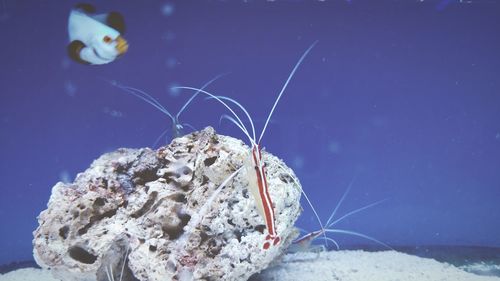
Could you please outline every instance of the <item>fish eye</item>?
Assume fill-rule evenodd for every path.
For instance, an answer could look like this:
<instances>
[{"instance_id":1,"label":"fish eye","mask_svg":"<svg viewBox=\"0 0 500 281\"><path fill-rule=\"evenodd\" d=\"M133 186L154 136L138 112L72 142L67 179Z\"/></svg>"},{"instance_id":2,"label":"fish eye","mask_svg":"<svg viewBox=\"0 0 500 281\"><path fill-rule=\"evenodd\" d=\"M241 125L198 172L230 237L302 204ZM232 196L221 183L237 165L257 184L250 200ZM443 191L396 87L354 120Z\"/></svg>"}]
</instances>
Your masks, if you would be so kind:
<instances>
[{"instance_id":1,"label":"fish eye","mask_svg":"<svg viewBox=\"0 0 500 281\"><path fill-rule=\"evenodd\" d=\"M105 43L109 43L113 40L108 36L104 36L103 39L103 40Z\"/></svg>"}]
</instances>

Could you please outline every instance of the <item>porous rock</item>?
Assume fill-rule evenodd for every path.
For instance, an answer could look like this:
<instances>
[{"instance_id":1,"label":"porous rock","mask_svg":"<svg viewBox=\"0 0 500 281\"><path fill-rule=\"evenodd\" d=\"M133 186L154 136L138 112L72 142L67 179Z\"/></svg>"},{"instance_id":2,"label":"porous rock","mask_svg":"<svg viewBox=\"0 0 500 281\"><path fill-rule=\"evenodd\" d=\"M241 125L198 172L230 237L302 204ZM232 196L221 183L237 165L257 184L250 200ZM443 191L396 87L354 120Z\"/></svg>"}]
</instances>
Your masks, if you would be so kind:
<instances>
[{"instance_id":1,"label":"porous rock","mask_svg":"<svg viewBox=\"0 0 500 281\"><path fill-rule=\"evenodd\" d=\"M247 280L251 275L264 269L287 248L296 234L293 225L300 212L300 186L289 177L295 175L282 161L268 153L263 152L263 158L266 164L270 195L273 200L277 232L281 239L281 243L264 251L263 246L267 232L263 218L258 214L253 197L248 190L247 170L243 169L226 184L203 215L200 211L210 197L226 178L243 165L245 157L250 157L249 147L239 140L216 134L212 128L208 128L173 140L171 144L155 151L148 148L136 149L121 149L103 155L92 163L91 167L78 175L73 183L58 183L53 187L48 206L38 217L39 226L34 233L34 258L42 268L50 268L55 277L62 280L108 280L111 272L116 280L149 280ZM193 227L187 227L190 220L198 215L202 219Z\"/></svg>"}]
</instances>

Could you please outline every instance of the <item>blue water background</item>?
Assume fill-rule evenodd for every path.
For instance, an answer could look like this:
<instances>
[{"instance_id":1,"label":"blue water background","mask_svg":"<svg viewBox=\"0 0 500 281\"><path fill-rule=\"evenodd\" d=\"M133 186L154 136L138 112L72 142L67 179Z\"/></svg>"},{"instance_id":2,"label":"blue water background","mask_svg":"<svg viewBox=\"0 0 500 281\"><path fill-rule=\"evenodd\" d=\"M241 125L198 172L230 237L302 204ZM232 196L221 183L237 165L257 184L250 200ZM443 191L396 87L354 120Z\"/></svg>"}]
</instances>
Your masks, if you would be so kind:
<instances>
[{"instance_id":1,"label":"blue water background","mask_svg":"<svg viewBox=\"0 0 500 281\"><path fill-rule=\"evenodd\" d=\"M248 108L260 132L276 96L302 52L315 41L320 40L297 72L276 110L263 141L266 150L278 156L294 169L322 218L327 218L354 177L352 190L338 212L342 214L381 199L390 198L385 203L349 218L336 227L361 232L392 245L472 245L500 247L500 4L496 1L200 1L90 1L101 11L117 10L125 16L127 27L126 37L130 44L129 52L116 62L102 66L83 66L70 61L66 55L68 13L76 1L23 1L1 0L0 8L0 264L16 260L31 259L32 232L37 226L36 216L45 208L53 185L58 181L71 180L101 154L123 147L150 147L159 135L171 125L169 119L150 106L112 87L101 79L110 79L142 89L159 99L167 109L176 112L189 97L187 93L168 90L173 85L200 86L218 74L231 72L209 87L210 91L235 98ZM200 129L210 125L223 134L245 138L233 125L218 119L226 111L216 102L197 99L180 118ZM302 229L315 230L318 226L307 205L303 203L305 211L297 223ZM362 239L335 235L341 245L370 243Z\"/></svg>"}]
</instances>

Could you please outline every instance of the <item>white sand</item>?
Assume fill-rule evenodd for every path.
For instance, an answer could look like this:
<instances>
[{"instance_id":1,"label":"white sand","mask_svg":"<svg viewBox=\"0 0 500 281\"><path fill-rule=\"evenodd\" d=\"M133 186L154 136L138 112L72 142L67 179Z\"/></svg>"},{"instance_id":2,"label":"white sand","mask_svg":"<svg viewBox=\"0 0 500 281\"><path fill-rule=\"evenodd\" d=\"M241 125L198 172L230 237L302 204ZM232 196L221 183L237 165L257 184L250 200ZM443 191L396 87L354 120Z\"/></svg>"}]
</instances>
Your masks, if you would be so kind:
<instances>
[{"instance_id":1,"label":"white sand","mask_svg":"<svg viewBox=\"0 0 500 281\"><path fill-rule=\"evenodd\" d=\"M0 281L59 281L52 277L50 271L32 268L24 268L4 274L0 274Z\"/></svg>"},{"instance_id":2,"label":"white sand","mask_svg":"<svg viewBox=\"0 0 500 281\"><path fill-rule=\"evenodd\" d=\"M500 278L475 275L448 264L392 251L378 252L350 251L341 251L337 252L324 252L319 254L311 253L298 253L285 256L284 260L279 266L268 269L259 276L250 280L270 281L274 280L285 281L412 281L500 281ZM0 276L0 281L59 281L51 277L50 272L38 269L29 268L15 271Z\"/></svg>"},{"instance_id":3,"label":"white sand","mask_svg":"<svg viewBox=\"0 0 500 281\"><path fill-rule=\"evenodd\" d=\"M481 276L466 272L449 264L437 262L436 260L417 257L393 251L377 252L351 251L332 251L319 254L309 253L298 253L285 256L283 263L276 267L268 269L257 278L252 280L309 281L407 281L413 280L421 281L500 281L500 278Z\"/></svg>"}]
</instances>

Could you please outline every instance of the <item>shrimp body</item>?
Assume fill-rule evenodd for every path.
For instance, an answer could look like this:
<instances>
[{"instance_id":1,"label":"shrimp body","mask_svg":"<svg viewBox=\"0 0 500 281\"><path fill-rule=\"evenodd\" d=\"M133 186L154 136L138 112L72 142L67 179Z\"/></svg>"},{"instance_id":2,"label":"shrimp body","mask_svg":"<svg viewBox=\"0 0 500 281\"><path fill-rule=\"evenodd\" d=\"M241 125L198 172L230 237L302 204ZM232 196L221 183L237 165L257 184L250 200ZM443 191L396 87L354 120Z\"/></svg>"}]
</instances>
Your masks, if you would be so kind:
<instances>
[{"instance_id":1,"label":"shrimp body","mask_svg":"<svg viewBox=\"0 0 500 281\"><path fill-rule=\"evenodd\" d=\"M271 245L271 243L276 246L280 241L280 237L276 234L274 210L272 200L269 191L268 184L266 178L265 166L262 157L260 145L255 145L251 150L251 154L245 164L247 172L248 181L249 185L248 186L251 193L254 198L259 214L264 218L268 234L266 237L266 241L263 246L264 249L268 249Z\"/></svg>"},{"instance_id":2,"label":"shrimp body","mask_svg":"<svg viewBox=\"0 0 500 281\"><path fill-rule=\"evenodd\" d=\"M296 244L301 245L308 246L318 237L324 233L324 230L318 230L309 233L292 241L292 244Z\"/></svg>"},{"instance_id":3,"label":"shrimp body","mask_svg":"<svg viewBox=\"0 0 500 281\"><path fill-rule=\"evenodd\" d=\"M311 232L310 232L292 241L292 242L287 251L290 253L302 252L313 251L317 250L320 251L326 249L323 245L319 246L315 246L313 247L311 246L314 240L316 240L319 236L324 235L325 231L321 229Z\"/></svg>"}]
</instances>

